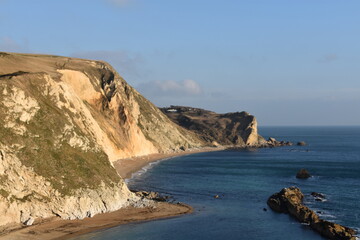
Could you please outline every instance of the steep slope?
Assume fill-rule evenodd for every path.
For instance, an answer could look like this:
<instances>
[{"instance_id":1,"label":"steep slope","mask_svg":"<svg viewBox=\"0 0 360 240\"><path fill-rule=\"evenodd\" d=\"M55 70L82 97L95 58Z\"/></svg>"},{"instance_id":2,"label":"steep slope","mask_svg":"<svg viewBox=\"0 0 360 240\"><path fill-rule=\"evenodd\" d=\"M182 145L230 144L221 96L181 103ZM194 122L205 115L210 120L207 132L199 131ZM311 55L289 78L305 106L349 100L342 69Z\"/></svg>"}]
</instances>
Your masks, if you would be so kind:
<instances>
[{"instance_id":1,"label":"steep slope","mask_svg":"<svg viewBox=\"0 0 360 240\"><path fill-rule=\"evenodd\" d=\"M164 114L166 114L172 121L185 128L198 134L204 141L212 143L215 145L233 145L242 147L243 146L256 146L263 145L267 143L258 133L257 128L257 122L255 117L245 112L240 112L221 114L202 109L190 107L178 106L171 106L168 108L160 108Z\"/></svg>"},{"instance_id":2,"label":"steep slope","mask_svg":"<svg viewBox=\"0 0 360 240\"><path fill-rule=\"evenodd\" d=\"M158 109L124 81L109 64L103 62L53 56L6 53L0 53L0 225L15 222L30 224L36 218L57 215L68 219L81 218L102 212L111 211L130 204L144 204L128 190L123 181L112 166L112 162L118 159L203 146L204 144L197 136L183 129L172 122Z\"/></svg>"}]
</instances>

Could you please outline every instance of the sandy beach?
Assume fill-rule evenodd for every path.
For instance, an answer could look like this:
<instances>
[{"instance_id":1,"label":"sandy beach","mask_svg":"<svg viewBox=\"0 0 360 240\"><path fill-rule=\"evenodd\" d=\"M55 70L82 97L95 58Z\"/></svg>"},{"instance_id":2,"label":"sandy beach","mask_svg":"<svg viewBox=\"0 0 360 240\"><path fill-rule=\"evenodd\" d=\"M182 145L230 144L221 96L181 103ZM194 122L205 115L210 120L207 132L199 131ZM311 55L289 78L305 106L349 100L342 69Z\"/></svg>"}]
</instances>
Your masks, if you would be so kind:
<instances>
[{"instance_id":1,"label":"sandy beach","mask_svg":"<svg viewBox=\"0 0 360 240\"><path fill-rule=\"evenodd\" d=\"M14 226L1 236L0 234L0 239L9 240L36 240L40 239L44 240L57 239L69 239L84 234L102 229L105 229L132 222L147 221L157 219L167 218L189 213L191 213L193 209L189 206L184 204L173 204L162 202L158 202L156 208L151 207L139 208L130 207L118 210L110 213L98 214L91 218L86 218L82 220L60 220L56 218L47 219L28 227L24 227L20 225Z\"/></svg>"},{"instance_id":2,"label":"sandy beach","mask_svg":"<svg viewBox=\"0 0 360 240\"><path fill-rule=\"evenodd\" d=\"M124 208L113 212L95 215L94 217L80 220L63 220L56 217L36 221L32 226L24 226L20 224L12 225L0 230L0 239L9 240L23 240L41 239L45 240L52 239L67 239L98 230L105 229L132 222L147 221L151 220L167 218L190 213L193 211L192 207L185 204L172 204L164 202L157 202L155 207L136 208L132 207ZM118 160L114 165L121 176L125 179L130 178L132 174L138 171L151 162L183 155L205 152L223 150L220 148L203 148L189 151L185 151L165 154L154 154L142 157Z\"/></svg>"},{"instance_id":3,"label":"sandy beach","mask_svg":"<svg viewBox=\"0 0 360 240\"><path fill-rule=\"evenodd\" d=\"M193 149L185 151L176 152L170 153L161 153L153 154L145 156L133 158L123 159L117 160L119 161L114 162L114 166L122 178L127 179L131 178L131 175L136 172L140 170L145 166L152 162L154 162L163 159L171 158L179 156L187 155L192 154L204 152L219 151L224 150L224 148L220 147L204 147L206 148Z\"/></svg>"}]
</instances>

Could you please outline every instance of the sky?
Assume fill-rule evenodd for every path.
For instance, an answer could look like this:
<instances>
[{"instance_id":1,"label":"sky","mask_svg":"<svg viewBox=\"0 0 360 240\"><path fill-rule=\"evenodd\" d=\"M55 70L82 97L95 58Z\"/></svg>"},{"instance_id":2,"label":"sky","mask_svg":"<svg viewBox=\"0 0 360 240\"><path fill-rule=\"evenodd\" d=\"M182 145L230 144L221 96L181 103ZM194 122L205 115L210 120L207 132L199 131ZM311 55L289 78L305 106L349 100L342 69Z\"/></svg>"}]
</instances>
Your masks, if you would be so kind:
<instances>
[{"instance_id":1,"label":"sky","mask_svg":"<svg viewBox=\"0 0 360 240\"><path fill-rule=\"evenodd\" d=\"M256 116L260 126L279 126L360 125L360 0L337 1L333 0L150 0L0 0L0 51L30 53L51 54L108 61L133 87L158 106L181 105L203 108L221 113L241 111L246 111Z\"/></svg>"}]
</instances>

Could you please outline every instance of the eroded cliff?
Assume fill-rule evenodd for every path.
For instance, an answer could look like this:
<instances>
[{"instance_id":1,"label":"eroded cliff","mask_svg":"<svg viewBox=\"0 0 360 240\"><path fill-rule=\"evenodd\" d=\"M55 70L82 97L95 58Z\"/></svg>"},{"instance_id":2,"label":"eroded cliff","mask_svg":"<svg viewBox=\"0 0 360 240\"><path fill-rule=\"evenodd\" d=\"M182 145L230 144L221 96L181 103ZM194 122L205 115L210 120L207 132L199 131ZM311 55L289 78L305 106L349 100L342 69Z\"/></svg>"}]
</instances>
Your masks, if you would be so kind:
<instances>
[{"instance_id":1,"label":"eroded cliff","mask_svg":"<svg viewBox=\"0 0 360 240\"><path fill-rule=\"evenodd\" d=\"M0 53L0 225L15 222L30 224L38 217L60 216L67 219L81 218L103 212L112 211L130 204L137 205L146 204L128 190L124 182L113 167L112 162L118 159L204 146L204 143L197 136L174 124L152 104L126 83L110 65L104 62L53 56L6 53Z\"/></svg>"},{"instance_id":2,"label":"eroded cliff","mask_svg":"<svg viewBox=\"0 0 360 240\"><path fill-rule=\"evenodd\" d=\"M168 116L173 121L183 127L198 134L204 141L217 145L226 145L242 147L249 146L258 146L267 144L265 140L258 134L257 122L255 117L246 112L239 112L220 114L210 111L198 108L179 106L171 106L167 108L161 108L162 112Z\"/></svg>"}]
</instances>

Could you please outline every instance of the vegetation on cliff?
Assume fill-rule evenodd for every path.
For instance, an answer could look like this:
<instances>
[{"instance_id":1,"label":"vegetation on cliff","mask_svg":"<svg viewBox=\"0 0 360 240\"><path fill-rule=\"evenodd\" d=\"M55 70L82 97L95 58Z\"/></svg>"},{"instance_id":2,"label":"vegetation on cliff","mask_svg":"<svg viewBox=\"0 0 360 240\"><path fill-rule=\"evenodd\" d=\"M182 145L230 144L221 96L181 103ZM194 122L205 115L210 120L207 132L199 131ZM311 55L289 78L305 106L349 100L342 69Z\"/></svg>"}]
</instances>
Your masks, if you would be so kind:
<instances>
[{"instance_id":1,"label":"vegetation on cliff","mask_svg":"<svg viewBox=\"0 0 360 240\"><path fill-rule=\"evenodd\" d=\"M35 218L57 215L66 218L81 218L102 212L111 211L130 204L138 204L139 198L130 192L112 165L112 162L118 159L204 146L204 143L197 136L174 124L158 109L124 81L110 65L104 62L46 55L0 53L0 212L1 216L0 225L12 222L20 222L31 224Z\"/></svg>"},{"instance_id":2,"label":"vegetation on cliff","mask_svg":"<svg viewBox=\"0 0 360 240\"><path fill-rule=\"evenodd\" d=\"M267 143L257 132L257 122L255 117L246 112L239 112L220 114L210 111L198 108L179 106L171 106L164 108L160 108L164 114L165 114L173 121L177 124L197 134L205 141L214 145L226 145L242 147L247 146L257 146Z\"/></svg>"}]
</instances>

